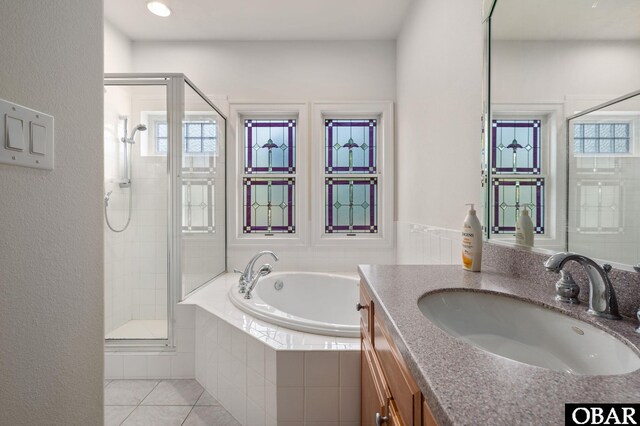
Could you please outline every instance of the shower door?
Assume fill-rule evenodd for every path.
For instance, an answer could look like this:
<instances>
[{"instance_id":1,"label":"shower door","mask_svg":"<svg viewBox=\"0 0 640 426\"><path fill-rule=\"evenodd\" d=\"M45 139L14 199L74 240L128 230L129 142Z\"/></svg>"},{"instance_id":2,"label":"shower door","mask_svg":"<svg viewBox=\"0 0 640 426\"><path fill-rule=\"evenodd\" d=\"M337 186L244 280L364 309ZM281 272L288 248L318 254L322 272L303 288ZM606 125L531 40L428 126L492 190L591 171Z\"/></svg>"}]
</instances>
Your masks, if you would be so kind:
<instances>
[{"instance_id":1,"label":"shower door","mask_svg":"<svg viewBox=\"0 0 640 426\"><path fill-rule=\"evenodd\" d=\"M169 316L170 312L170 296L168 254L170 235L169 219L170 215L169 134L170 87L168 79L105 79L104 180L105 225L104 244L105 278L105 338L109 343L119 342L126 345L138 344L166 346L170 338Z\"/></svg>"}]
</instances>

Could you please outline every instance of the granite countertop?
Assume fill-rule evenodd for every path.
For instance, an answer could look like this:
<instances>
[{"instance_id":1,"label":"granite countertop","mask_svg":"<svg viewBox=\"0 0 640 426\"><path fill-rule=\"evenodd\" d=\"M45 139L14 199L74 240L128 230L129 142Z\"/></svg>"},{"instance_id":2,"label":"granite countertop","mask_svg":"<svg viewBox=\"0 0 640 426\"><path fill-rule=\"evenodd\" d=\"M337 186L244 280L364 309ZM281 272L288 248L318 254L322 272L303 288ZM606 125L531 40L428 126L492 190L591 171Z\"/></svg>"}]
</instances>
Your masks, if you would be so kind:
<instances>
[{"instance_id":1,"label":"granite countertop","mask_svg":"<svg viewBox=\"0 0 640 426\"><path fill-rule=\"evenodd\" d=\"M515 424L564 424L564 404L568 402L640 402L640 369L630 374L611 376L579 376L528 365L493 355L449 335L431 323L419 310L417 302L423 295L436 291L456 288L477 291L497 292L528 300L544 307L557 310L607 331L630 344L639 355L640 335L634 332L635 321L629 318L618 321L602 319L586 314L586 304L570 305L554 301L554 282L542 285L487 269L480 273L464 271L460 266L382 266L360 265L359 272L376 305L375 315L381 318L388 329L440 425Z\"/></svg>"}]
</instances>

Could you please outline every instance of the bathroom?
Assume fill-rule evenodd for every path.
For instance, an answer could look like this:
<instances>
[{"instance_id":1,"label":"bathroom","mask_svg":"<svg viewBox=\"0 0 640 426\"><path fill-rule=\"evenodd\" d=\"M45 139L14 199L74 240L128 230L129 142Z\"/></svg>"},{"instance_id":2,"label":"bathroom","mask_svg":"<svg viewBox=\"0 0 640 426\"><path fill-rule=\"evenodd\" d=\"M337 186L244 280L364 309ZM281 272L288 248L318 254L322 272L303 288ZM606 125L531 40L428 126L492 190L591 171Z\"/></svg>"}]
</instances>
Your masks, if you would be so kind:
<instances>
[{"instance_id":1,"label":"bathroom","mask_svg":"<svg viewBox=\"0 0 640 426\"><path fill-rule=\"evenodd\" d=\"M2 119L0 271L0 425L199 424L225 425L488 424L562 424L570 403L636 403L640 398L640 335L636 334L640 253L638 211L639 114L640 8L630 0L574 0L567 2L409 0L297 2L166 1L170 16L152 15L147 0L60 1L10 0L0 3L0 39L4 54L0 71L0 99L13 103L21 114L35 114L23 152L14 142L12 112ZM473 203L481 224L482 272L463 271L461 229L469 208ZM504 353L488 340L474 340L471 325L491 327L498 338L521 336L531 356L516 348ZM594 268L587 260L550 262L551 254L570 251L598 261ZM534 229L526 245L515 238L525 211ZM41 157L35 143L41 117L51 148ZM499 312L516 330L491 322L487 312ZM568 300L578 292L579 305L555 300L557 290ZM19 167L35 157L43 166ZM560 352L568 363L550 360Z\"/></svg>"}]
</instances>

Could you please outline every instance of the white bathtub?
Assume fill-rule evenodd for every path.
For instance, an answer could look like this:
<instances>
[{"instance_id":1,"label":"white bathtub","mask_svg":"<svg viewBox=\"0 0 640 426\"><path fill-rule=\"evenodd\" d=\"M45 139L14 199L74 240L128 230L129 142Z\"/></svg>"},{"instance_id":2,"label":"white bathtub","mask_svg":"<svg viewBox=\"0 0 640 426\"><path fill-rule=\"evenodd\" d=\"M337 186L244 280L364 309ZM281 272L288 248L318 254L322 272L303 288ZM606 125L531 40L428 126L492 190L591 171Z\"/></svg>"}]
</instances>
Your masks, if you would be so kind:
<instances>
[{"instance_id":1,"label":"white bathtub","mask_svg":"<svg viewBox=\"0 0 640 426\"><path fill-rule=\"evenodd\" d=\"M334 274L298 272L279 272L260 279L253 291L251 299L244 299L244 294L239 293L237 284L230 286L228 294L233 304L242 310L262 320L292 329L317 334L345 337L359 337L359 314L356 310L359 283L358 278ZM276 283L283 283L281 290L276 289Z\"/></svg>"}]
</instances>

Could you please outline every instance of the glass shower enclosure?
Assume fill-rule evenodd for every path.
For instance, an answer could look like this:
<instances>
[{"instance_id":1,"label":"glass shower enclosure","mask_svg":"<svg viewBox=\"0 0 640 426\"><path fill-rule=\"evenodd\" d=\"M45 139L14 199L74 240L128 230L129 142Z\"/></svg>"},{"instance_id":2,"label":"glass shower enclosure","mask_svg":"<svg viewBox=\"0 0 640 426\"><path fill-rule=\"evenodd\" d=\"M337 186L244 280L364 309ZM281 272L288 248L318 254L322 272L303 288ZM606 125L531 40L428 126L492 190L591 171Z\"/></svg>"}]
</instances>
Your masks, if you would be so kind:
<instances>
[{"instance_id":1,"label":"glass shower enclosure","mask_svg":"<svg viewBox=\"0 0 640 426\"><path fill-rule=\"evenodd\" d=\"M226 270L225 198L226 172L225 161L226 119L216 106L184 74L106 74L104 81L104 191L105 339L108 347L173 347L172 319L175 304L190 293Z\"/></svg>"}]
</instances>

